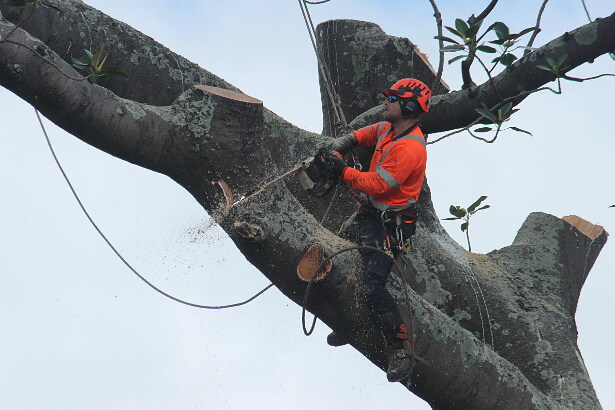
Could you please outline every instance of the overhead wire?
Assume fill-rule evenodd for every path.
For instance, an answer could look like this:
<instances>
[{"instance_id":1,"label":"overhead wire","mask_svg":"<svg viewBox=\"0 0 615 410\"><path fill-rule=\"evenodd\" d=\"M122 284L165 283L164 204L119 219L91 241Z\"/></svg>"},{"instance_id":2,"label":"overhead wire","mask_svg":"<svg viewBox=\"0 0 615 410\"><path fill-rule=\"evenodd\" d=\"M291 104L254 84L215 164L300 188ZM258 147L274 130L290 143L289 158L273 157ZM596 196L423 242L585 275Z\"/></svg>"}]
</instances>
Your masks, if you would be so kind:
<instances>
[{"instance_id":1,"label":"overhead wire","mask_svg":"<svg viewBox=\"0 0 615 410\"><path fill-rule=\"evenodd\" d=\"M134 268L120 253L96 224L83 204L69 179L60 162L51 143L50 139L40 116L39 111L35 108L35 113L55 162L63 176L77 202L83 212L93 227L116 255L124 264L130 270L140 279L155 291L164 296L176 302L192 307L203 309L217 310L241 306L246 304L252 301L272 287L273 287L273 282L260 291L248 299L240 302L224 305L205 305L188 302L169 294L157 287L149 281Z\"/></svg>"}]
</instances>

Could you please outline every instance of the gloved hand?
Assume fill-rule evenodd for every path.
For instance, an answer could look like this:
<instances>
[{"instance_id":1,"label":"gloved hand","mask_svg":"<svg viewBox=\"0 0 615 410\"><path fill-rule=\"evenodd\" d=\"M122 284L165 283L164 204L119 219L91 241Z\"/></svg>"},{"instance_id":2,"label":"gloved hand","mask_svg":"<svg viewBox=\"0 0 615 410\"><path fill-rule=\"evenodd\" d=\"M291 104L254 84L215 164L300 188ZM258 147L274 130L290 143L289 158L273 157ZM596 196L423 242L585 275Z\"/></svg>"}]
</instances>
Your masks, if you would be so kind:
<instances>
[{"instance_id":1,"label":"gloved hand","mask_svg":"<svg viewBox=\"0 0 615 410\"><path fill-rule=\"evenodd\" d=\"M329 151L326 147L321 147L315 157L315 161L321 161L325 167L326 171L335 176L341 176L344 170L347 166L342 159L341 155L337 152L333 151L334 152Z\"/></svg>"},{"instance_id":2,"label":"gloved hand","mask_svg":"<svg viewBox=\"0 0 615 410\"><path fill-rule=\"evenodd\" d=\"M357 141L353 133L349 133L343 136L330 140L329 146L332 151L336 151L342 154L346 154L353 146L357 145Z\"/></svg>"}]
</instances>

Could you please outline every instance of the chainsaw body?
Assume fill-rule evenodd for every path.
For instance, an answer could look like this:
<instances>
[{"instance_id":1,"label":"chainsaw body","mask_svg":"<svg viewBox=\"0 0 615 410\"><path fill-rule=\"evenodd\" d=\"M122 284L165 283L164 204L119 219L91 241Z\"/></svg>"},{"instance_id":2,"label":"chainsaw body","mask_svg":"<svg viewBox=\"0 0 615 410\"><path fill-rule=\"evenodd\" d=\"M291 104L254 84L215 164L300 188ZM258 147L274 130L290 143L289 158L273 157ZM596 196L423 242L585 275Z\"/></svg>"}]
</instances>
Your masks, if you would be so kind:
<instances>
[{"instance_id":1,"label":"chainsaw body","mask_svg":"<svg viewBox=\"0 0 615 410\"><path fill-rule=\"evenodd\" d=\"M298 180L302 187L313 196L318 198L322 198L326 196L331 192L338 182L338 177L334 176L326 170L323 163L312 159L304 162L302 167L297 174Z\"/></svg>"}]
</instances>

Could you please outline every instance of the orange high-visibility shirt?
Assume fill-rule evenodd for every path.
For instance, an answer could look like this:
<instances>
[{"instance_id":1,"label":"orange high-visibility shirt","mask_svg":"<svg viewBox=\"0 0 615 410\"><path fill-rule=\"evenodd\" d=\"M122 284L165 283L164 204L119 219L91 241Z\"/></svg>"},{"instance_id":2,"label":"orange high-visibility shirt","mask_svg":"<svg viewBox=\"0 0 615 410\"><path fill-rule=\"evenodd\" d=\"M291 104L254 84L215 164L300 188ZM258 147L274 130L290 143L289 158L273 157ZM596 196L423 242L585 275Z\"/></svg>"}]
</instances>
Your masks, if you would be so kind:
<instances>
[{"instance_id":1,"label":"orange high-visibility shirt","mask_svg":"<svg viewBox=\"0 0 615 410\"><path fill-rule=\"evenodd\" d=\"M355 189L366 194L374 207L382 211L389 209L396 210L407 208L418 200L425 174L427 156L426 152L424 136L420 128L416 127L409 133L396 137L390 122L380 122L358 130L353 133L359 145L376 146L368 172L361 172L348 166L342 175L343 179Z\"/></svg>"}]
</instances>

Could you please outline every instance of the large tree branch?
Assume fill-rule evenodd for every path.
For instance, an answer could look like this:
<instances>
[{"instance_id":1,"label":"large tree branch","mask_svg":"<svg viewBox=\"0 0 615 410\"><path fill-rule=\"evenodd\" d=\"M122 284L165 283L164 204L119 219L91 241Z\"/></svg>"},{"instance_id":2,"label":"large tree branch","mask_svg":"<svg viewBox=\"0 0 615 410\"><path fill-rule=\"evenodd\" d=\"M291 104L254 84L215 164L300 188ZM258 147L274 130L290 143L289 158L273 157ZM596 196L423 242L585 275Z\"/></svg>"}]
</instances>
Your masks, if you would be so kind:
<instances>
[{"instance_id":1,"label":"large tree branch","mask_svg":"<svg viewBox=\"0 0 615 410\"><path fill-rule=\"evenodd\" d=\"M89 144L115 156L151 169L162 172L170 169L169 152L179 147L173 143L172 134L161 117L161 111L154 107L121 98L107 89L79 79L80 75L42 42L3 19L0 19L0 39L6 39L7 35L12 32L9 42L0 42L0 82L5 87L33 105L45 115L61 127L79 137ZM152 129L159 129L159 133L152 133Z\"/></svg>"},{"instance_id":2,"label":"large tree branch","mask_svg":"<svg viewBox=\"0 0 615 410\"><path fill-rule=\"evenodd\" d=\"M69 63L73 57L78 59L85 49L92 51L100 44L105 44L105 48L109 53L107 64L120 67L129 75L130 81L117 77L106 77L101 79L99 83L121 97L148 104L160 106L169 105L194 84L209 85L229 89L238 90L227 82L170 50L132 27L105 14L79 0L46 0L45 2L56 8L37 6L11 7L0 1L0 10L6 19L15 24L24 21L23 28L57 53L60 58ZM142 85L153 83L158 87L147 87Z\"/></svg>"},{"instance_id":3,"label":"large tree branch","mask_svg":"<svg viewBox=\"0 0 615 410\"><path fill-rule=\"evenodd\" d=\"M595 238L575 243L567 232L578 234L557 218L542 216L529 220L512 246L490 255L468 254L450 239L439 224L427 191L423 192L421 220L411 260L404 273L417 294L411 292L417 331L417 353L425 360L417 364L411 389L434 405L490 408L508 404L511 408L556 407L555 400L578 407L598 407L589 379L581 373L582 363L576 349L576 330L571 313L585 276L607 237L601 229ZM15 59L25 58L29 50L16 51L14 44L1 44L0 83L8 87L87 142L132 161L166 173L182 184L220 223L247 258L295 302L302 302L306 284L293 274L305 248L314 242L322 242L328 255L350 245L321 226L279 181L229 209L219 189L205 181L223 179L235 195L252 190L270 171L269 157L282 169L307 157L324 137L302 131L265 109L261 117L250 98L220 92L191 88L164 107L154 107L123 100L103 88L80 82L76 87L85 95L97 96L112 108L98 107L110 116L103 120L89 118L98 114L88 105L83 116L76 107L70 89L75 82L62 76L41 58L32 55L31 67L20 73L4 49ZM332 327L349 336L354 346L381 368L384 364L383 344L357 280L359 255L348 253L335 259L332 272L313 288L308 307ZM526 286L547 269L548 287ZM574 248L586 256L581 270L577 258L570 259L568 249ZM21 30L14 31L22 41L32 41L33 49L41 45ZM129 104L138 114L120 115L121 104ZM227 125L235 122L250 132L229 132ZM150 140L156 148L146 155L140 152ZM564 374L570 382L562 384L553 375ZM49 51L44 58L60 63L59 58ZM542 239L539 247L524 237ZM14 29L3 21L2 30ZM480 283L481 295L473 293ZM402 292L394 292L402 303ZM116 133L108 132L123 123ZM541 302L547 293L549 304ZM143 36L144 44L154 43ZM159 155L167 149L172 155ZM533 256L535 265L526 263ZM96 128L87 124L96 120ZM566 398L555 393L564 391Z\"/></svg>"},{"instance_id":4,"label":"large tree branch","mask_svg":"<svg viewBox=\"0 0 615 410\"><path fill-rule=\"evenodd\" d=\"M432 107L422 120L425 130L430 133L441 132L465 127L479 117L474 108L480 108L482 103L492 108L504 98L511 98L536 89L554 80L556 75L536 67L540 65L548 65L547 58L557 59L564 54L568 55L565 65L571 70L615 49L615 14L606 17L580 27L553 40L520 59L493 79L497 92L489 80L475 88L453 92L432 98ZM381 108L374 103L371 109L360 115L356 120L355 127L370 123L381 118ZM514 101L516 105L528 95Z\"/></svg>"}]
</instances>

